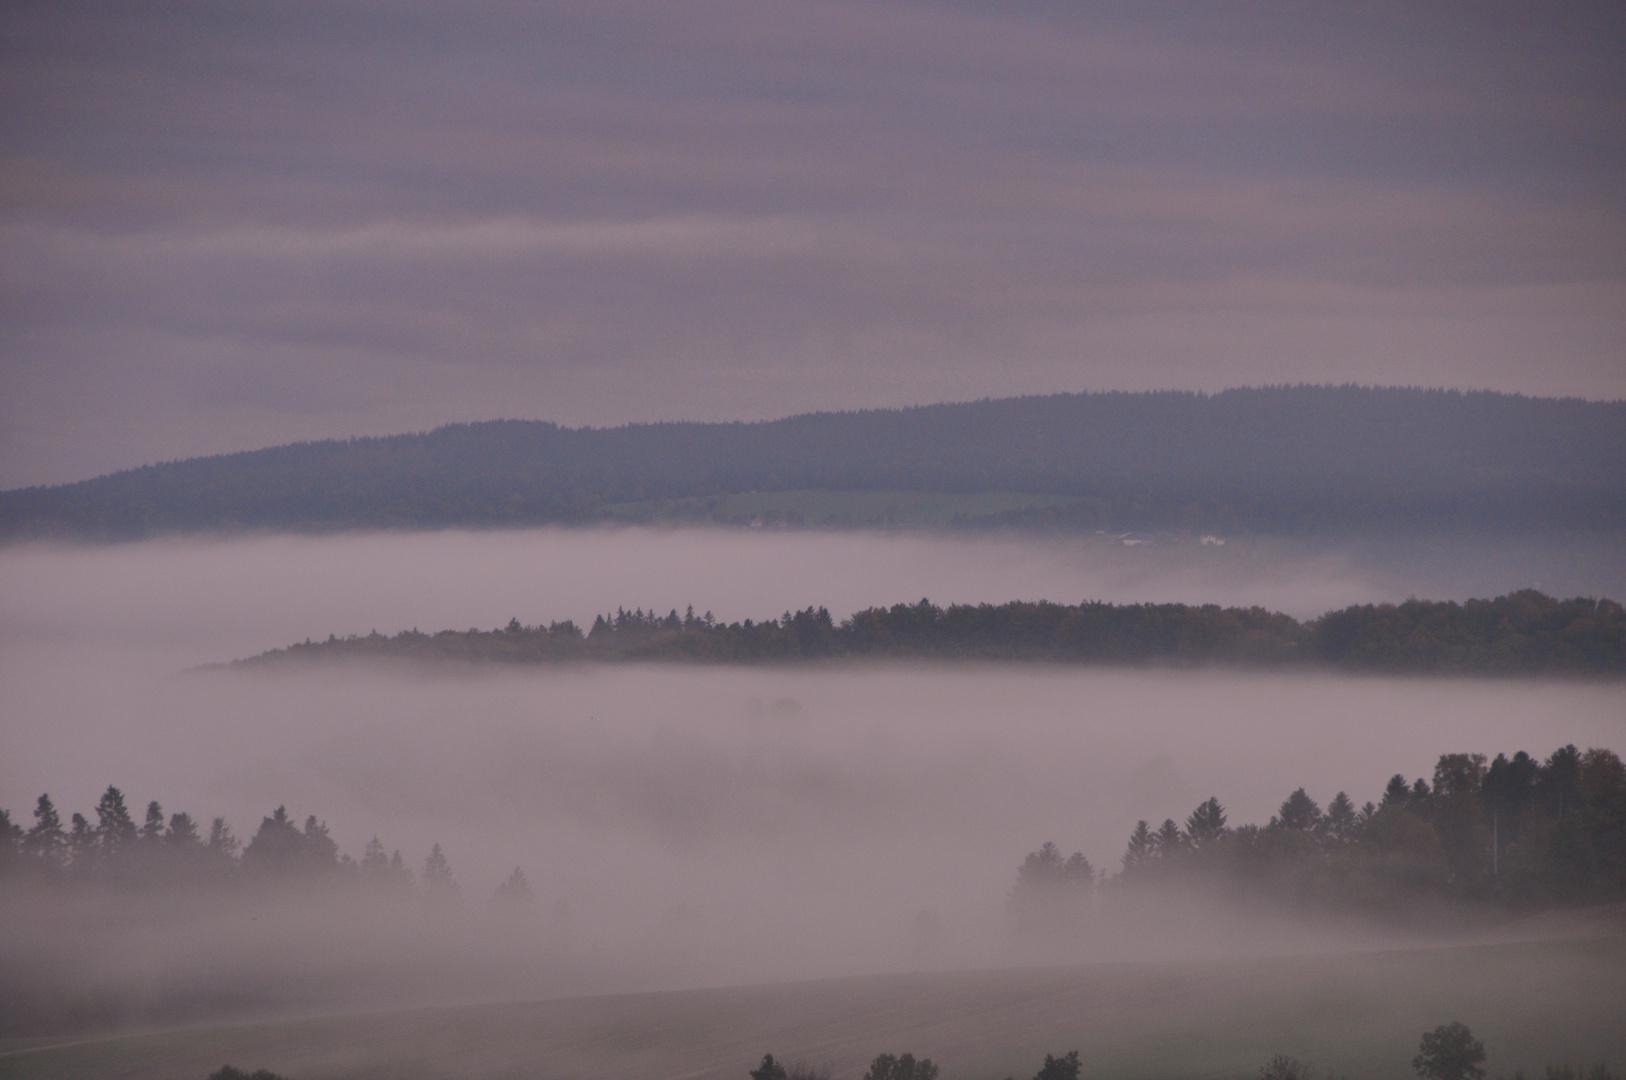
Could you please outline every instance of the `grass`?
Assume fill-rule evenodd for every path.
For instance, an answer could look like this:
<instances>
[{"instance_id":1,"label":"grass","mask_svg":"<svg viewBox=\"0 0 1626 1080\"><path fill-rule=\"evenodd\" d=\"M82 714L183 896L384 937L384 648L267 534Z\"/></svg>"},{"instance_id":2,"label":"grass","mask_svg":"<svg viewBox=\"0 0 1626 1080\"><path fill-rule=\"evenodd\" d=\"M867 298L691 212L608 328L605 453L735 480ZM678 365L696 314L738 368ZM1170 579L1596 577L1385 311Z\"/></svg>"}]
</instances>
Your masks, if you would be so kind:
<instances>
[{"instance_id":1,"label":"grass","mask_svg":"<svg viewBox=\"0 0 1626 1080\"><path fill-rule=\"evenodd\" d=\"M603 514L613 520L648 523L667 522L700 522L746 525L759 521L766 526L937 528L1015 511L1066 506L1080 501L1070 497L1018 492L989 492L966 494L920 491L841 491L812 489L806 490L751 492L705 497L614 504L603 507Z\"/></svg>"},{"instance_id":2,"label":"grass","mask_svg":"<svg viewBox=\"0 0 1626 1080\"><path fill-rule=\"evenodd\" d=\"M875 1053L908 1051L936 1059L946 1080L1032 1076L1045 1054L1080 1049L1086 1078L1251 1078L1273 1053L1286 1053L1353 1079L1412 1076L1409 1064L1423 1030L1460 1018L1489 1046L1491 1075L1535 1074L1547 1063L1626 1059L1626 936L1343 955L1173 963L1103 965L868 977L788 984L350 1015L120 1036L34 1050L0 1043L0 1078L201 1080L224 1063L272 1070L296 1080L453 1080L457 1078L742 1078L764 1053L831 1067L836 1077L858 1078Z\"/></svg>"}]
</instances>

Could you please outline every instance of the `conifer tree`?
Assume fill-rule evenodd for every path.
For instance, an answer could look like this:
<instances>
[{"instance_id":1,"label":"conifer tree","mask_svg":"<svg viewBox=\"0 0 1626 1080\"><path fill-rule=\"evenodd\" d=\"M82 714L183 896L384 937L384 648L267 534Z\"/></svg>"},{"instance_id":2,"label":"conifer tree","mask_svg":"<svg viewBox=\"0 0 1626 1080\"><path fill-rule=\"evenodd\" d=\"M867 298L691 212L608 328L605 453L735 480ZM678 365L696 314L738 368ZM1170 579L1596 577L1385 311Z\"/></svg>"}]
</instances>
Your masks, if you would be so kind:
<instances>
[{"instance_id":1,"label":"conifer tree","mask_svg":"<svg viewBox=\"0 0 1626 1080\"><path fill-rule=\"evenodd\" d=\"M1128 842L1127 848L1122 860L1124 871L1128 872L1145 864L1154 852L1154 846L1151 832L1146 821L1142 820L1137 823Z\"/></svg>"},{"instance_id":2,"label":"conifer tree","mask_svg":"<svg viewBox=\"0 0 1626 1080\"><path fill-rule=\"evenodd\" d=\"M103 794L96 807L98 818L96 831L104 856L117 857L137 838L138 830L126 806L122 793L117 787L110 785Z\"/></svg>"},{"instance_id":3,"label":"conifer tree","mask_svg":"<svg viewBox=\"0 0 1626 1080\"><path fill-rule=\"evenodd\" d=\"M195 823L188 813L181 812L171 815L167 829L164 835L164 841L169 847L188 852L194 851L202 846L202 841Z\"/></svg>"},{"instance_id":4,"label":"conifer tree","mask_svg":"<svg viewBox=\"0 0 1626 1080\"><path fill-rule=\"evenodd\" d=\"M1351 800L1345 792L1340 791L1328 805L1323 821L1326 840L1335 845L1343 845L1353 840L1357 829L1358 815Z\"/></svg>"},{"instance_id":5,"label":"conifer tree","mask_svg":"<svg viewBox=\"0 0 1626 1080\"><path fill-rule=\"evenodd\" d=\"M496 889L492 899L494 906L503 911L517 915L526 915L534 913L536 902L535 896L526 877L519 867L515 867L509 878Z\"/></svg>"},{"instance_id":6,"label":"conifer tree","mask_svg":"<svg viewBox=\"0 0 1626 1080\"><path fill-rule=\"evenodd\" d=\"M1167 819L1152 837L1153 853L1158 857L1164 859L1176 858L1187 849L1187 839L1173 819Z\"/></svg>"},{"instance_id":7,"label":"conifer tree","mask_svg":"<svg viewBox=\"0 0 1626 1080\"><path fill-rule=\"evenodd\" d=\"M229 861L236 859L240 844L223 817L212 818L210 834L206 845L208 850L218 858Z\"/></svg>"},{"instance_id":8,"label":"conifer tree","mask_svg":"<svg viewBox=\"0 0 1626 1080\"><path fill-rule=\"evenodd\" d=\"M1212 797L1198 806L1186 820L1186 835L1192 847L1201 848L1221 838L1226 830L1226 813L1216 797Z\"/></svg>"},{"instance_id":9,"label":"conifer tree","mask_svg":"<svg viewBox=\"0 0 1626 1080\"><path fill-rule=\"evenodd\" d=\"M25 838L26 851L49 866L62 866L66 860L68 844L58 813L47 793L39 797L33 814L35 823Z\"/></svg>"},{"instance_id":10,"label":"conifer tree","mask_svg":"<svg viewBox=\"0 0 1626 1080\"><path fill-rule=\"evenodd\" d=\"M96 832L82 813L74 812L71 818L71 830L68 840L69 851L73 868L82 869L92 858L96 850L97 838Z\"/></svg>"},{"instance_id":11,"label":"conifer tree","mask_svg":"<svg viewBox=\"0 0 1626 1080\"><path fill-rule=\"evenodd\" d=\"M364 847L363 855L360 861L360 867L363 872L376 877L386 875L389 870L389 860L384 846L376 834Z\"/></svg>"},{"instance_id":12,"label":"conifer tree","mask_svg":"<svg viewBox=\"0 0 1626 1080\"><path fill-rule=\"evenodd\" d=\"M1315 831L1321 822L1321 811L1317 803L1307 795L1305 789L1301 787L1293 792L1281 805L1276 816L1271 819L1271 826L1296 831Z\"/></svg>"},{"instance_id":13,"label":"conifer tree","mask_svg":"<svg viewBox=\"0 0 1626 1080\"><path fill-rule=\"evenodd\" d=\"M164 816L160 803L155 800L151 800L146 809L144 823L139 832L140 839L144 844L156 846L162 838L164 829Z\"/></svg>"},{"instance_id":14,"label":"conifer tree","mask_svg":"<svg viewBox=\"0 0 1626 1080\"><path fill-rule=\"evenodd\" d=\"M1089 886L1094 884L1096 875L1093 867L1087 858L1080 852L1076 852L1068 858L1063 868L1063 878L1067 883L1077 886Z\"/></svg>"},{"instance_id":15,"label":"conifer tree","mask_svg":"<svg viewBox=\"0 0 1626 1080\"><path fill-rule=\"evenodd\" d=\"M21 827L11 821L8 810L0 807L0 874L8 873L20 864L24 834Z\"/></svg>"},{"instance_id":16,"label":"conifer tree","mask_svg":"<svg viewBox=\"0 0 1626 1080\"><path fill-rule=\"evenodd\" d=\"M448 860L437 842L433 844L432 849L425 862L421 877L426 893L432 898L443 901L455 898L457 889Z\"/></svg>"}]
</instances>

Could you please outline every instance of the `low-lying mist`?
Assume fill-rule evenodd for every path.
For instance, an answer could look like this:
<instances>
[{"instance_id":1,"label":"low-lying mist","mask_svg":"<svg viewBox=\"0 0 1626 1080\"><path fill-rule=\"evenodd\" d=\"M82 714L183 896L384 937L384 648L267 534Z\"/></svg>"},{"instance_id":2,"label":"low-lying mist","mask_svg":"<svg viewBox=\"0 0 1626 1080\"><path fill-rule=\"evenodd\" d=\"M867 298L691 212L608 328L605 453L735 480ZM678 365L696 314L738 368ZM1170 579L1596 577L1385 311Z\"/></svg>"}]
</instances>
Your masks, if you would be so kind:
<instances>
[{"instance_id":1,"label":"low-lying mist","mask_svg":"<svg viewBox=\"0 0 1626 1080\"><path fill-rule=\"evenodd\" d=\"M1156 537L1129 547L1113 536L839 532L721 529L545 529L536 530L257 537L227 540L198 537L105 547L32 544L0 549L0 644L11 650L16 638L77 649L94 642L153 651L155 667L220 661L330 634L500 626L516 615L525 623L570 619L589 626L594 615L620 606L665 611L692 604L727 620L769 618L810 605L825 605L839 618L865 607L929 598L940 604L1029 600L1208 603L1263 606L1303 619L1358 602L1489 597L1532 586L1555 596L1626 596L1626 548L1606 537L1426 538L1306 542L1231 537L1223 546Z\"/></svg>"},{"instance_id":2,"label":"low-lying mist","mask_svg":"<svg viewBox=\"0 0 1626 1080\"><path fill-rule=\"evenodd\" d=\"M1239 911L1104 915L1078 940L1015 947L1005 906L1022 856L1049 840L1112 871L1137 820L1179 819L1215 795L1236 823L1262 822L1300 785L1323 804L1342 789L1359 803L1378 797L1391 774L1428 775L1440 753L1626 745L1626 712L1618 684L968 666L859 666L802 670L632 666L429 674L374 668L265 673L186 669L329 631L500 624L508 618L584 617L614 606L709 606L725 617L773 615L792 604L827 603L836 611L925 593L938 601L1042 597L1256 602L1308 614L1335 603L1390 597L1345 554L1187 552L1154 564L1134 553L1046 543L856 535L545 531L540 533L193 541L114 548L27 548L1 552L0 803L25 828L36 796L49 791L61 813L90 812L106 785L119 785L137 816L151 798L202 821L223 814L244 842L275 807L325 820L342 851L357 857L375 834L416 869L439 842L463 893L456 931L413 910L336 901L309 915L264 895L215 912L106 916L59 909L24 937L14 918L2 946L40 971L142 986L267 985L257 1004L338 1001L427 1000L782 979L913 968L1339 947L1398 940L1365 926L1292 923ZM538 895L537 916L522 926L493 917L487 901L517 865Z\"/></svg>"}]
</instances>

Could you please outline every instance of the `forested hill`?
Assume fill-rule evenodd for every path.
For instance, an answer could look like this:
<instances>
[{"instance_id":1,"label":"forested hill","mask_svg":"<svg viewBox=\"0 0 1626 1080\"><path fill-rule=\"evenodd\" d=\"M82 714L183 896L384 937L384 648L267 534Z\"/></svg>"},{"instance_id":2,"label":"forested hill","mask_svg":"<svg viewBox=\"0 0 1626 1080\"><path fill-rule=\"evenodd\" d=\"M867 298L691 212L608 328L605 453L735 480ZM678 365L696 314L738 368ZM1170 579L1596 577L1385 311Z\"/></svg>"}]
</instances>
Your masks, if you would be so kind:
<instances>
[{"instance_id":1,"label":"forested hill","mask_svg":"<svg viewBox=\"0 0 1626 1080\"><path fill-rule=\"evenodd\" d=\"M701 500L743 492L845 491L1024 493L1042 498L959 515L965 524L1029 524L1089 528L1191 528L1278 533L1401 528L1501 528L1619 529L1626 526L1626 403L1406 389L1286 387L1232 390L1212 395L1177 392L1058 395L861 412L809 414L759 423L667 423L575 430L544 422L504 421L447 426L425 434L311 443L148 466L74 484L0 492L0 538L63 537L117 539L193 530L315 530L509 525L613 519L634 507L658 517L663 500Z\"/></svg>"},{"instance_id":2,"label":"forested hill","mask_svg":"<svg viewBox=\"0 0 1626 1080\"><path fill-rule=\"evenodd\" d=\"M719 623L710 615L634 611L599 617L586 633L570 621L528 626L515 619L503 630L379 633L298 644L235 663L260 668L324 660L531 664L582 661L649 661L746 664L849 660L1031 661L1102 664L1228 665L1423 674L1626 676L1626 610L1612 600L1558 600L1529 589L1496 599L1351 606L1306 622L1260 608L1223 608L1217 605L1020 602L939 607L927 601L866 609L838 623L825 608L810 608L760 622Z\"/></svg>"}]
</instances>

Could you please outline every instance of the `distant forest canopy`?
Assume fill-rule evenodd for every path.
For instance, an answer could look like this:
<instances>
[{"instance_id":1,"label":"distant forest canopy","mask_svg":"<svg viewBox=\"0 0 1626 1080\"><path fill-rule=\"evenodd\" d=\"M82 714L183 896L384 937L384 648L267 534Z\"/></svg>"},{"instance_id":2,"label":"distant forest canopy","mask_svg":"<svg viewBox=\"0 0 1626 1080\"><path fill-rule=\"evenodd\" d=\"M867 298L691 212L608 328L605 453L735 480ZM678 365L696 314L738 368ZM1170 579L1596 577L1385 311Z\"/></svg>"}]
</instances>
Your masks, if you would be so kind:
<instances>
[{"instance_id":1,"label":"distant forest canopy","mask_svg":"<svg viewBox=\"0 0 1626 1080\"><path fill-rule=\"evenodd\" d=\"M1356 605L1305 622L1261 608L1223 608L1217 605L1018 602L940 607L927 601L866 609L838 623L825 608L809 608L774 619L725 623L705 615L632 611L599 616L586 634L570 620L528 627L515 618L503 630L381 633L308 642L233 662L235 666L261 667L304 661L378 658L417 662L487 662L521 664L580 661L657 661L746 664L871 659L1009 660L1113 664L1215 664L1443 674L1626 674L1626 609L1612 600L1558 600L1528 589L1491 600Z\"/></svg>"},{"instance_id":2,"label":"distant forest canopy","mask_svg":"<svg viewBox=\"0 0 1626 1080\"><path fill-rule=\"evenodd\" d=\"M1177 883L1211 893L1245 894L1252 904L1265 897L1292 906L1409 916L1462 904L1529 911L1563 904L1599 904L1626 900L1626 768L1614 751L1568 745L1540 761L1523 751L1489 761L1481 754L1453 753L1440 756L1431 780L1393 775L1379 800L1358 806L1341 790L1323 808L1301 787L1290 794L1266 825L1231 825L1217 796L1198 805L1180 826L1172 817L1156 828L1141 820L1130 835L1118 875L1098 874L1081 852L1066 858L1049 842L1020 864L1009 910L1019 930L1043 932L1065 929L1087 915L1089 894L1098 887L1114 891Z\"/></svg>"},{"instance_id":3,"label":"distant forest canopy","mask_svg":"<svg viewBox=\"0 0 1626 1080\"><path fill-rule=\"evenodd\" d=\"M253 888L276 883L317 881L377 889L404 896L414 895L433 903L453 903L461 893L442 847L435 842L416 875L396 849L392 854L376 836L366 844L359 860L341 852L324 821L308 815L302 826L281 806L264 818L245 846L221 816L205 825L184 811L166 815L159 801L149 801L139 822L120 788L109 785L93 810L95 820L74 811L66 823L48 794L39 795L28 826L0 807L0 881L20 876L36 884L141 890L196 889L242 885ZM493 895L499 900L530 904L532 894L519 868Z\"/></svg>"},{"instance_id":4,"label":"distant forest canopy","mask_svg":"<svg viewBox=\"0 0 1626 1080\"><path fill-rule=\"evenodd\" d=\"M308 443L148 466L72 484L0 492L0 539L60 537L114 540L200 530L322 530L520 525L698 517L721 513L704 500L746 493L906 492L985 497L947 515L967 527L1022 526L1085 529L1165 529L1305 535L1333 531L1438 529L1619 530L1626 528L1626 403L1418 389L1298 386L1231 390L1211 395L1186 392L1065 394L886 410L810 414L756 423L667 423L572 429L545 422L503 421L445 426L425 434ZM799 513L806 524L841 523L852 511L827 512Z\"/></svg>"},{"instance_id":5,"label":"distant forest canopy","mask_svg":"<svg viewBox=\"0 0 1626 1080\"><path fill-rule=\"evenodd\" d=\"M310 814L302 825L281 806L263 817L247 843L241 845L224 818L198 819L150 800L143 813L116 785L107 787L89 815L59 809L47 793L37 797L30 817L23 807L0 808L0 907L12 933L0 935L0 1031L12 1037L136 1026L159 1027L339 1000L368 987L387 994L415 982L437 950L482 948L460 930L472 927L496 934L511 955L514 929L545 926L529 881L518 867L474 906L466 903L442 846L434 844L416 870L375 836L355 858L340 851L325 822Z\"/></svg>"},{"instance_id":6,"label":"distant forest canopy","mask_svg":"<svg viewBox=\"0 0 1626 1080\"><path fill-rule=\"evenodd\" d=\"M1050 842L1027 856L1018 871L1011 912L1022 929L1069 910L1064 902L1098 886L1127 887L1188 877L1206 884L1276 889L1283 899L1385 910L1436 900L1488 903L1517 909L1626 899L1626 765L1609 749L1564 746L1541 761L1522 751L1487 762L1483 754L1453 753L1440 756L1431 779L1393 776L1378 801L1358 806L1341 790L1322 808L1302 787L1290 793L1267 824L1232 826L1217 796L1203 802L1179 825L1171 818L1156 829L1141 820L1129 838L1118 875L1098 872L1081 852L1067 858ZM37 884L101 889L166 890L313 882L365 887L437 903L452 903L458 894L449 863L436 843L417 875L375 837L357 861L341 853L324 823L309 815L301 828L281 807L263 819L247 846L241 848L223 820L216 817L206 831L186 813L166 814L153 800L139 823L118 787L109 786L94 809L95 821L75 812L66 826L49 795L39 795L28 826L0 808L0 885L17 878ZM518 868L491 896L499 907L531 911L535 896Z\"/></svg>"}]
</instances>

